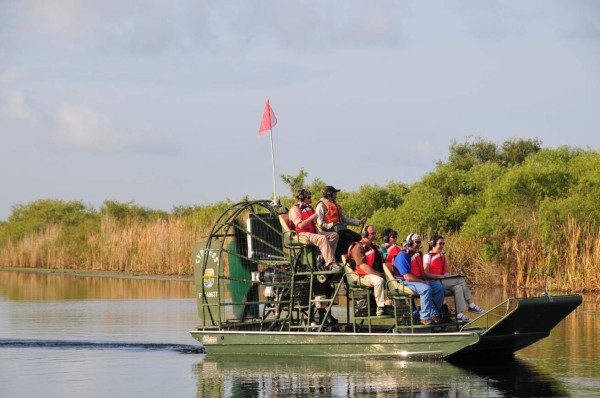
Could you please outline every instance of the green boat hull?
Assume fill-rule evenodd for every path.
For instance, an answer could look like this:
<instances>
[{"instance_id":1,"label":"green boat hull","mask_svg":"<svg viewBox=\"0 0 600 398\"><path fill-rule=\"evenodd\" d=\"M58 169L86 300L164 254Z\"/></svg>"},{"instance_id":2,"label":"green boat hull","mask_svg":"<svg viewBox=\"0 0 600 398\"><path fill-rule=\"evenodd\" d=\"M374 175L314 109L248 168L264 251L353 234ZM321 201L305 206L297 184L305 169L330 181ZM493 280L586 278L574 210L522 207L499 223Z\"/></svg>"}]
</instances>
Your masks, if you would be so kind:
<instances>
[{"instance_id":1,"label":"green boat hull","mask_svg":"<svg viewBox=\"0 0 600 398\"><path fill-rule=\"evenodd\" d=\"M191 335L197 340L203 344L208 354L292 356L304 356L329 357L336 356L364 358L371 357L404 358L445 358L477 342L479 338L478 333L426 333L404 334L376 333L329 333L293 332L209 331L190 331Z\"/></svg>"}]
</instances>

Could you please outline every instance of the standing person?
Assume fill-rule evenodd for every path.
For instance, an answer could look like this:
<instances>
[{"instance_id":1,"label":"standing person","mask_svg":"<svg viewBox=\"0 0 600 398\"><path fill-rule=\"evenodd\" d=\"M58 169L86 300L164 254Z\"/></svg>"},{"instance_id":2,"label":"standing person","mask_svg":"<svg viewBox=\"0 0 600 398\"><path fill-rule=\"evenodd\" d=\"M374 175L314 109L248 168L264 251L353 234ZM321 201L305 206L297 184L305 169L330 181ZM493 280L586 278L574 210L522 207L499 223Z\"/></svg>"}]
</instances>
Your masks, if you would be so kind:
<instances>
[{"instance_id":1,"label":"standing person","mask_svg":"<svg viewBox=\"0 0 600 398\"><path fill-rule=\"evenodd\" d=\"M443 286L446 291L451 291L454 295L456 304L457 322L468 322L472 320L464 313L467 311L478 314L485 313L474 301L471 293L464 278L465 277L449 274L447 264L443 251L445 244L444 237L436 234L432 238L429 243L430 249L429 253L425 254L423 257L424 268L426 273L434 277L439 277Z\"/></svg>"},{"instance_id":2,"label":"standing person","mask_svg":"<svg viewBox=\"0 0 600 398\"><path fill-rule=\"evenodd\" d=\"M420 314L420 322L425 325L429 325L432 323L441 323L440 310L443 304L444 296L444 289L439 281L430 281L427 277L423 265L423 258L419 249L423 240L417 233L410 233L406 239L406 249L400 252L395 258L394 263L400 274L405 286L419 294L421 307Z\"/></svg>"},{"instance_id":3,"label":"standing person","mask_svg":"<svg viewBox=\"0 0 600 398\"><path fill-rule=\"evenodd\" d=\"M296 197L299 201L289 211L289 219L294 224L295 228L299 235L307 240L311 244L318 247L322 255L326 265L331 270L340 270L341 268L337 263L334 254L338 243L339 235L335 232L326 234L322 234L317 231L316 224L317 214L310 204L312 201L312 196L310 191L306 189L298 189Z\"/></svg>"},{"instance_id":4,"label":"standing person","mask_svg":"<svg viewBox=\"0 0 600 398\"><path fill-rule=\"evenodd\" d=\"M376 245L373 244L377 233L374 226L365 226L362 231L361 240L351 245L348 251L348 257L355 265L355 272L360 276L373 284L374 288L374 294L377 307L376 315L380 316L384 315L385 301L385 276L383 273L383 259L381 254Z\"/></svg>"},{"instance_id":5,"label":"standing person","mask_svg":"<svg viewBox=\"0 0 600 398\"><path fill-rule=\"evenodd\" d=\"M339 236L339 241L335 252L335 256L338 261L341 259L341 255L346 253L353 242L357 242L361 239L361 235L347 228L347 224L356 226L365 224L367 218L355 219L343 216L342 207L336 203L337 193L341 191L331 186L326 186L323 191L323 196L318 202L316 206L317 218L317 225L319 229L325 233L337 232Z\"/></svg>"}]
</instances>

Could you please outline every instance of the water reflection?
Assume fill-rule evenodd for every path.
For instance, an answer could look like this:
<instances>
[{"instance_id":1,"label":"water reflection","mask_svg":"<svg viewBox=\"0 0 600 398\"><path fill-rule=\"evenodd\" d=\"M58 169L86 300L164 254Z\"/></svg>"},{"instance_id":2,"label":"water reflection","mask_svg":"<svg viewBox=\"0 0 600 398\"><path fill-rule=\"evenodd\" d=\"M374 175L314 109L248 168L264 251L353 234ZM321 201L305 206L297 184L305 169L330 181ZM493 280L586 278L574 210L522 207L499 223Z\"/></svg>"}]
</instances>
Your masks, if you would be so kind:
<instances>
[{"instance_id":1,"label":"water reflection","mask_svg":"<svg viewBox=\"0 0 600 398\"><path fill-rule=\"evenodd\" d=\"M174 280L170 278L152 278L148 277L140 278L133 276L120 275L116 278L93 274L73 274L49 271L45 272L34 270L5 271L0 269L0 296L15 301L58 300L111 299L143 299L166 298L186 298L193 297L193 279Z\"/></svg>"},{"instance_id":2,"label":"water reflection","mask_svg":"<svg viewBox=\"0 0 600 398\"><path fill-rule=\"evenodd\" d=\"M548 373L531 365L520 359L515 358L504 362L496 363L489 361L484 364L478 363L473 364L461 363L455 363L455 365L460 366L479 377L487 383L490 390L501 392L503 396L518 397L560 397L569 396L569 392L565 385Z\"/></svg>"},{"instance_id":3,"label":"water reflection","mask_svg":"<svg viewBox=\"0 0 600 398\"><path fill-rule=\"evenodd\" d=\"M442 361L408 362L376 359L370 360L350 360L303 358L277 358L215 357L209 355L192 368L198 379L198 397L326 397L379 396L415 396L430 397L483 396L490 397L521 396L555 397L568 395L563 386L555 379L516 359L495 367L480 364L476 367L460 366Z\"/></svg>"},{"instance_id":4,"label":"water reflection","mask_svg":"<svg viewBox=\"0 0 600 398\"><path fill-rule=\"evenodd\" d=\"M130 398L158 396L240 397L327 396L414 396L433 397L484 396L488 397L539 396L597 396L600 389L600 345L596 343L600 322L600 297L584 296L584 303L553 330L551 336L519 352L516 360L496 366L492 364L459 364L444 362L406 362L375 360L251 357L216 357L210 354L181 355L183 353L197 353L199 348L187 331L195 328L198 322L192 284L189 280L118 278L71 274L0 270L0 396L91 397L122 396L125 391ZM490 308L515 293L500 290L474 290L480 306Z\"/></svg>"},{"instance_id":5,"label":"water reflection","mask_svg":"<svg viewBox=\"0 0 600 398\"><path fill-rule=\"evenodd\" d=\"M185 354L201 354L205 352L202 346L185 344L161 343L133 342L111 341L96 341L74 340L47 340L25 339L0 339L0 348L6 349L15 348L46 349L77 350L102 350L131 351L167 351Z\"/></svg>"}]
</instances>

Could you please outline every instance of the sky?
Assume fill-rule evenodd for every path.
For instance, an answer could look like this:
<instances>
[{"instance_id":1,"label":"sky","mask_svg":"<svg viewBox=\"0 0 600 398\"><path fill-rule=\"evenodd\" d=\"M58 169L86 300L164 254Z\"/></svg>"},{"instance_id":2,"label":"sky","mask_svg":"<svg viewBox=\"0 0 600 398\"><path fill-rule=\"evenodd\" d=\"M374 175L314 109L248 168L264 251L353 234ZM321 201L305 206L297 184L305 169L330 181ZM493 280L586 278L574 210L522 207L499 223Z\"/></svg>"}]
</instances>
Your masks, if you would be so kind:
<instances>
[{"instance_id":1,"label":"sky","mask_svg":"<svg viewBox=\"0 0 600 398\"><path fill-rule=\"evenodd\" d=\"M600 2L593 0L541 1L340 1L65 0L0 0L0 220L7 220L14 206L42 199L77 200L98 209L105 200L132 201L141 206L170 211L175 206L204 205L227 199L273 198L270 135L257 136L267 98L279 122L273 129L276 173L296 175L302 167L308 172L307 183L317 178L348 192L367 184L385 184L390 181L413 183L435 169L436 162L446 160L450 143L478 136L499 143L514 138L539 138L547 148L564 145L600 150ZM277 178L277 194L290 196L288 188Z\"/></svg>"}]
</instances>

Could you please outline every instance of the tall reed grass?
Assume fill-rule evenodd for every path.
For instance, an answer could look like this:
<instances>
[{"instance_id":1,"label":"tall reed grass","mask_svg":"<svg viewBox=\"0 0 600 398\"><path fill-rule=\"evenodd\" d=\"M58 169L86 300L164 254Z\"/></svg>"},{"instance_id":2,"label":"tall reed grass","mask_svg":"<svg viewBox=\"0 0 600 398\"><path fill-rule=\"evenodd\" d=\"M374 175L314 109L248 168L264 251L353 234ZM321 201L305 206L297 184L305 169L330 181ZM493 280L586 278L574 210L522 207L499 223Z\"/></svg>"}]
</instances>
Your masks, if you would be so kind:
<instances>
[{"instance_id":1,"label":"tall reed grass","mask_svg":"<svg viewBox=\"0 0 600 398\"><path fill-rule=\"evenodd\" d=\"M191 253L194 243L203 239L207 234L218 213L210 220L191 220L189 216L171 216L153 221L125 220L103 215L98 228L87 234L85 253L73 253L72 247L61 238L62 227L58 225L48 225L38 233L26 236L15 243L10 242L0 247L0 266L60 269L75 269L123 272L150 275L191 275L193 271ZM501 247L506 260L504 266L486 262L481 254L485 242L465 238L458 233L446 234L447 256L451 272L465 275L471 284L544 289L551 291L600 291L600 229L587 222L582 223L570 218L567 223L556 227L556 242L546 245L538 238L510 238Z\"/></svg>"},{"instance_id":2,"label":"tall reed grass","mask_svg":"<svg viewBox=\"0 0 600 398\"><path fill-rule=\"evenodd\" d=\"M188 225L185 217L171 217L150 222L143 222L131 220L124 222L109 216L102 216L99 231L87 235L87 248L85 253L78 253L83 261L73 257L68 249L68 242L61 241L61 226L50 225L37 234L27 236L15 244L10 242L0 248L0 266L60 269L74 269L112 271L154 275L189 275L193 273L191 249L202 231Z\"/></svg>"},{"instance_id":3,"label":"tall reed grass","mask_svg":"<svg viewBox=\"0 0 600 398\"><path fill-rule=\"evenodd\" d=\"M596 228L589 222L578 223L575 219L569 218L567 223L556 227L554 232L555 240L552 245L545 245L539 238L525 239L511 239L502 246L508 265L502 268L503 284L517 286L525 288L537 288L552 291L600 291L600 228Z\"/></svg>"}]
</instances>

